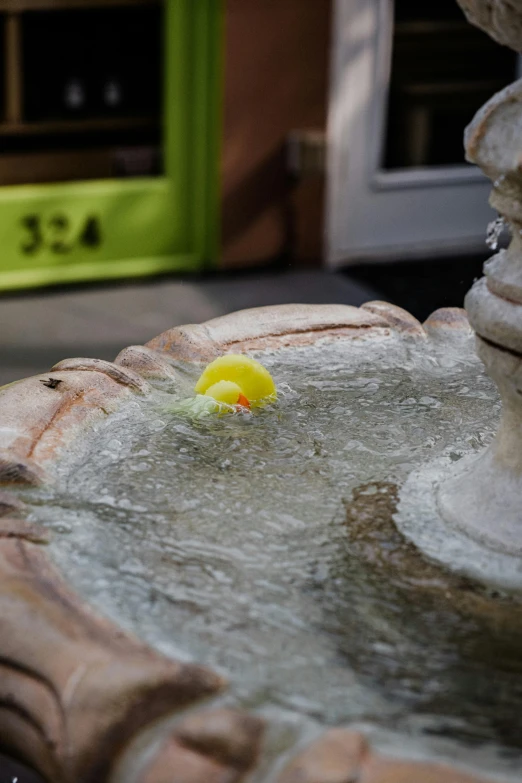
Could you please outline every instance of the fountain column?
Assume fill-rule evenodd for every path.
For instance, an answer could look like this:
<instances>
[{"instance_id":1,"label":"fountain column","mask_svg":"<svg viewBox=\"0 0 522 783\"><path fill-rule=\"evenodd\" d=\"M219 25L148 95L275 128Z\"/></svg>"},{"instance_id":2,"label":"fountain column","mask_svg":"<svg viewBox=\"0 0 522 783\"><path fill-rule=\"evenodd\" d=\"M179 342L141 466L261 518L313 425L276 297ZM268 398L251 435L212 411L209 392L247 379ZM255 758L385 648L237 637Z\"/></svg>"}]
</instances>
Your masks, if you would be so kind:
<instances>
[{"instance_id":1,"label":"fountain column","mask_svg":"<svg viewBox=\"0 0 522 783\"><path fill-rule=\"evenodd\" d=\"M477 350L489 374L498 386L502 401L502 419L495 440L486 452L439 488L438 501L440 513L446 521L495 550L509 554L522 555L522 79L495 95L479 112L465 132L466 159L479 166L494 183L490 203L507 222L512 236L510 246L493 256L484 267L485 276L474 284L464 301L470 322L476 334ZM468 17L502 43L522 52L522 10L503 0L459 0Z\"/></svg>"}]
</instances>

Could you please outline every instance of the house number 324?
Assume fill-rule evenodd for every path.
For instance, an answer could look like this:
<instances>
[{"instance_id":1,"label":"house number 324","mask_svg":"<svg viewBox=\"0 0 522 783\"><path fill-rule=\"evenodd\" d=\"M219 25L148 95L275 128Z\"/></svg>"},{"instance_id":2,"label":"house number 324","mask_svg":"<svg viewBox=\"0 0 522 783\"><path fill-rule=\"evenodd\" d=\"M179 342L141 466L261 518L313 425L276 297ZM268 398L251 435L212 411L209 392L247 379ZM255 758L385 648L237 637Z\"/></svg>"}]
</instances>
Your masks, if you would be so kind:
<instances>
[{"instance_id":1,"label":"house number 324","mask_svg":"<svg viewBox=\"0 0 522 783\"><path fill-rule=\"evenodd\" d=\"M27 255L33 255L42 250L47 249L56 254L65 254L71 252L77 247L98 248L102 242L102 237L99 218L95 215L88 216L81 225L79 230L73 231L71 227L69 218L63 213L57 213L45 218L36 213L25 215L21 221L24 231L24 237L20 246L21 251Z\"/></svg>"}]
</instances>

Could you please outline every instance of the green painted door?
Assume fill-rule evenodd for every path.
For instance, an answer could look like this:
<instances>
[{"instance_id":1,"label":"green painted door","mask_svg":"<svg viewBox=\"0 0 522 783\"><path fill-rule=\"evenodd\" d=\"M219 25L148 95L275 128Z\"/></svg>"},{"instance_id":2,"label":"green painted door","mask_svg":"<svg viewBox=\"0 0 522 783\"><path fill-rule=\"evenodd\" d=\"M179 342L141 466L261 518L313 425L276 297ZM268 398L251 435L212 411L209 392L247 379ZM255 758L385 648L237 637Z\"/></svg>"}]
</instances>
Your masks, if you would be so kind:
<instances>
[{"instance_id":1,"label":"green painted door","mask_svg":"<svg viewBox=\"0 0 522 783\"><path fill-rule=\"evenodd\" d=\"M173 270L185 271L199 269L214 262L217 251L219 118L220 100L220 0L163 0L161 29L163 38L163 92L160 124L162 161L159 173L125 177L111 176L45 183L12 184L0 187L0 290L56 283L151 274ZM4 120L4 135L7 139L12 126L28 134L57 128L66 140L69 127L76 131L73 120L25 120L24 104L21 100L18 127ZM84 145L107 127L118 133L118 121L88 120L80 119L86 129ZM80 81L70 83L73 109L82 97ZM108 82L110 100L118 99L118 82ZM117 138L104 146L104 154L117 144ZM32 160L29 153L23 160L25 166ZM30 18L31 0L25 15ZM3 153L0 137L0 160ZM81 148L76 159L81 161Z\"/></svg>"}]
</instances>

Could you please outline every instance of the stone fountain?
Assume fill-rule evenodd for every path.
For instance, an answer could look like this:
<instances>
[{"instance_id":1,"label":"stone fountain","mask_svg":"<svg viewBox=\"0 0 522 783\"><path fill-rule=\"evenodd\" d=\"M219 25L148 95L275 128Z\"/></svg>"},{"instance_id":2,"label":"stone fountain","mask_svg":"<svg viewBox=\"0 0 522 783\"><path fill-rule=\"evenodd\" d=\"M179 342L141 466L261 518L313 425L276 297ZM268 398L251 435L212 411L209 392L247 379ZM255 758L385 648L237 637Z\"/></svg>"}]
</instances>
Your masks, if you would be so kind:
<instances>
[{"instance_id":1,"label":"stone fountain","mask_svg":"<svg viewBox=\"0 0 522 783\"><path fill-rule=\"evenodd\" d=\"M442 514L450 521L494 549L511 554L522 554L522 519L520 505L522 486L522 460L521 439L522 429L522 225L522 163L520 143L522 128L522 81L518 81L498 94L483 107L465 133L468 159L477 164L494 182L490 203L506 221L511 231L511 244L488 261L484 268L485 276L475 284L467 296L465 304L470 321L476 333L477 351L498 388L502 399L503 412L499 431L492 446L462 474L441 488L439 500ZM512 45L517 40L519 49L522 42L521 30L522 12L516 12L507 4L497 3L490 6L489 16L485 16L482 4L464 3L471 18L491 30L501 43Z\"/></svg>"},{"instance_id":2,"label":"stone fountain","mask_svg":"<svg viewBox=\"0 0 522 783\"><path fill-rule=\"evenodd\" d=\"M17 757L52 783L349 783L470 783L521 779L522 757L519 726L522 635L520 584L522 541L519 522L522 323L521 238L518 132L522 115L522 82L493 97L466 133L468 156L494 180L492 203L512 227L512 245L487 262L486 276L473 287L466 302L475 337L463 310L438 310L422 325L402 309L376 301L361 307L296 305L240 312L202 324L172 329L143 346L129 346L113 361L65 359L45 374L0 389L0 640L0 750ZM189 395L203 366L224 353L253 354L269 368L278 384L279 400L264 411L200 421L183 415L171 404ZM462 2L468 15L502 42L517 47L522 43L522 14L506 2ZM473 342L501 396L484 372Z\"/></svg>"}]
</instances>

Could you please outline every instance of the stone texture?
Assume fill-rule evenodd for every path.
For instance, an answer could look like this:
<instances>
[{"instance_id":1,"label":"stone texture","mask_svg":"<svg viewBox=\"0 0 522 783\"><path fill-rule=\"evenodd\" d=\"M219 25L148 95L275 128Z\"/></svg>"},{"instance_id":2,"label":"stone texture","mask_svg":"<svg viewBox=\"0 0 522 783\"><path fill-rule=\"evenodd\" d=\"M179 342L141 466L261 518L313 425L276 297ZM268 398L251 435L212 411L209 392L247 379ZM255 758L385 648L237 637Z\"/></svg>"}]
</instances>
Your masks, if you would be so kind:
<instances>
[{"instance_id":1,"label":"stone texture","mask_svg":"<svg viewBox=\"0 0 522 783\"><path fill-rule=\"evenodd\" d=\"M304 749L293 759L286 766L278 778L276 783L347 783L358 782L363 759L368 755L369 751L366 741L362 735L342 728L329 730L317 740Z\"/></svg>"},{"instance_id":2,"label":"stone texture","mask_svg":"<svg viewBox=\"0 0 522 783\"><path fill-rule=\"evenodd\" d=\"M369 758L363 766L357 779L357 783L494 783L489 779L459 771L444 765L425 763L405 762L373 756Z\"/></svg>"},{"instance_id":3,"label":"stone texture","mask_svg":"<svg viewBox=\"0 0 522 783\"><path fill-rule=\"evenodd\" d=\"M223 352L220 346L213 340L203 325L187 325L170 329L146 343L146 347L175 359L190 362L202 362L206 363L211 361Z\"/></svg>"},{"instance_id":4,"label":"stone texture","mask_svg":"<svg viewBox=\"0 0 522 783\"><path fill-rule=\"evenodd\" d=\"M144 378L177 380L178 376L175 370L167 360L164 354L144 346L131 346L121 351L116 358L114 363L123 367L132 369L137 373Z\"/></svg>"},{"instance_id":5,"label":"stone texture","mask_svg":"<svg viewBox=\"0 0 522 783\"><path fill-rule=\"evenodd\" d=\"M140 783L234 783L241 779L237 772L228 766L222 764L210 757L203 756L182 745L174 739L165 744L144 777L140 778Z\"/></svg>"},{"instance_id":6,"label":"stone texture","mask_svg":"<svg viewBox=\"0 0 522 783\"><path fill-rule=\"evenodd\" d=\"M470 319L477 334L493 343L510 350L516 354L522 354L522 331L519 327L521 304L503 298L492 292L487 279L484 277L475 283L467 297L467 305Z\"/></svg>"},{"instance_id":7,"label":"stone texture","mask_svg":"<svg viewBox=\"0 0 522 783\"><path fill-rule=\"evenodd\" d=\"M382 335L389 333L389 325L386 320L369 311L345 305L283 305L241 311L208 321L204 324L175 328L164 333L148 343L147 347L164 352L179 360L207 362L226 352L239 352L282 348L286 346L311 344L324 337L333 339L350 336L359 336L370 330Z\"/></svg>"},{"instance_id":8,"label":"stone texture","mask_svg":"<svg viewBox=\"0 0 522 783\"><path fill-rule=\"evenodd\" d=\"M5 538L18 538L37 543L48 543L50 539L50 533L46 528L39 524L33 523L29 523L24 520L0 517L0 539Z\"/></svg>"},{"instance_id":9,"label":"stone texture","mask_svg":"<svg viewBox=\"0 0 522 783\"><path fill-rule=\"evenodd\" d=\"M461 772L444 765L402 761L383 757L373 753L362 735L347 729L333 729L328 731L289 762L278 778L276 783L488 783L485 779Z\"/></svg>"},{"instance_id":10,"label":"stone texture","mask_svg":"<svg viewBox=\"0 0 522 783\"><path fill-rule=\"evenodd\" d=\"M166 741L155 759L140 779L140 783L239 783L256 763L259 753L263 730L263 721L239 711L224 709L217 709L192 714L179 724L171 737Z\"/></svg>"},{"instance_id":11,"label":"stone texture","mask_svg":"<svg viewBox=\"0 0 522 783\"><path fill-rule=\"evenodd\" d=\"M45 478L45 464L58 456L60 447L66 445L81 428L97 419L105 416L133 393L132 389L101 371L87 370L67 370L55 371L14 383L0 390L0 483L37 483Z\"/></svg>"},{"instance_id":12,"label":"stone texture","mask_svg":"<svg viewBox=\"0 0 522 783\"><path fill-rule=\"evenodd\" d=\"M16 453L16 447L9 449L0 449L0 484L7 485L38 485L48 478L42 468L31 459L25 458Z\"/></svg>"},{"instance_id":13,"label":"stone texture","mask_svg":"<svg viewBox=\"0 0 522 783\"><path fill-rule=\"evenodd\" d=\"M203 667L177 663L162 657L106 621L92 614L65 585L50 564L41 548L20 540L0 539L0 718L2 747L18 755L42 774L57 783L99 783L107 778L117 756L137 732L161 716L167 715L219 690L224 684L219 677Z\"/></svg>"},{"instance_id":14,"label":"stone texture","mask_svg":"<svg viewBox=\"0 0 522 783\"><path fill-rule=\"evenodd\" d=\"M522 526L520 522L520 494L522 490L522 385L522 182L520 174L522 163L522 79L495 94L480 110L466 130L465 145L468 160L478 165L493 182L490 203L506 221L511 233L510 246L495 255L485 266L486 276L474 284L464 300L471 325L479 338L478 345L488 373L498 386L502 401L502 419L496 438L487 450L473 463L464 463L438 489L437 501L440 514L448 525L461 531L495 551L519 555L522 551ZM462 5L473 20L502 42L518 49L522 43L522 8L511 0L463 0Z\"/></svg>"},{"instance_id":15,"label":"stone texture","mask_svg":"<svg viewBox=\"0 0 522 783\"><path fill-rule=\"evenodd\" d=\"M402 308L383 301L376 300L363 304L361 309L369 311L382 318L397 331L403 334L422 338L426 336L422 326L418 320L408 312Z\"/></svg>"},{"instance_id":16,"label":"stone texture","mask_svg":"<svg viewBox=\"0 0 522 783\"><path fill-rule=\"evenodd\" d=\"M456 338L471 336L472 332L465 309L460 308L442 308L434 311L424 323L423 327L427 335L432 338L444 340L450 342Z\"/></svg>"},{"instance_id":17,"label":"stone texture","mask_svg":"<svg viewBox=\"0 0 522 783\"><path fill-rule=\"evenodd\" d=\"M519 351L517 343L506 330L506 322L499 319L497 334L507 337L500 344L477 337L477 348L490 376L496 383L502 399L502 416L498 431L491 445L467 468L459 470L439 487L437 500L440 513L450 525L484 544L491 550L511 556L522 557L522 530L520 508L520 499L522 495L522 450L521 446L522 424L522 355ZM495 333L491 328L491 321L481 324L481 312L478 308L476 322L483 327L479 333L488 338ZM507 323L516 326L520 315L515 312ZM521 306L505 303L512 312ZM522 339L522 331L512 333ZM478 305L475 297L473 311ZM488 298L498 299L487 293Z\"/></svg>"},{"instance_id":18,"label":"stone texture","mask_svg":"<svg viewBox=\"0 0 522 783\"><path fill-rule=\"evenodd\" d=\"M102 373L106 375L117 383L130 388L134 392L142 394L147 394L150 390L149 385L139 374L128 368L123 368L114 363L92 358L74 358L70 359L62 360L51 368L51 373L67 370L78 371L94 371Z\"/></svg>"},{"instance_id":19,"label":"stone texture","mask_svg":"<svg viewBox=\"0 0 522 783\"><path fill-rule=\"evenodd\" d=\"M458 0L459 4L471 22L482 29L501 44L508 46L518 52L522 51L522 8L512 0Z\"/></svg>"},{"instance_id":20,"label":"stone texture","mask_svg":"<svg viewBox=\"0 0 522 783\"><path fill-rule=\"evenodd\" d=\"M13 495L6 492L0 491L0 518L7 515L13 515L18 516L24 511L25 505L17 498Z\"/></svg>"},{"instance_id":21,"label":"stone texture","mask_svg":"<svg viewBox=\"0 0 522 783\"><path fill-rule=\"evenodd\" d=\"M494 186L490 199L493 206L509 220L520 219L520 204L517 204L517 192L520 186L519 177L520 172L519 167L522 151L522 144L520 138L520 127L522 123L522 80L518 80L494 95L477 113L467 128L465 134L466 159L480 167L493 182Z\"/></svg>"}]
</instances>

